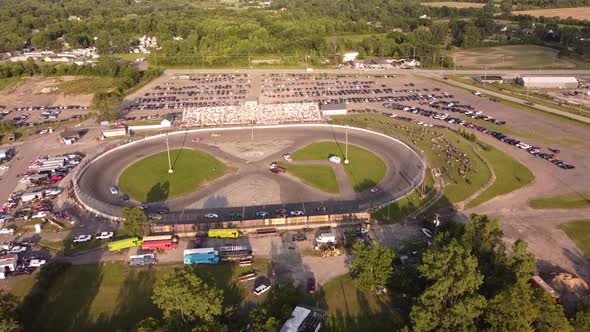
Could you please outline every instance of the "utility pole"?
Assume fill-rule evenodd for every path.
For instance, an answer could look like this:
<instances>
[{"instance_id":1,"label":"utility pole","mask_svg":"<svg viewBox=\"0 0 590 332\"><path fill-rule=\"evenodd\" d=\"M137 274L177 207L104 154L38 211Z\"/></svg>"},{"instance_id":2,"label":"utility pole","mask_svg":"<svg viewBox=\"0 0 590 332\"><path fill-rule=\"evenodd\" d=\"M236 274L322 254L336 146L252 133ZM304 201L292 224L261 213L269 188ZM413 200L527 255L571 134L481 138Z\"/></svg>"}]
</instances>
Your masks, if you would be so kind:
<instances>
[{"instance_id":1,"label":"utility pole","mask_svg":"<svg viewBox=\"0 0 590 332\"><path fill-rule=\"evenodd\" d=\"M168 173L173 173L172 165L171 164L170 149L169 144L168 133L166 133L166 140L167 152L168 156L169 168Z\"/></svg>"},{"instance_id":2,"label":"utility pole","mask_svg":"<svg viewBox=\"0 0 590 332\"><path fill-rule=\"evenodd\" d=\"M345 132L345 158L344 163L347 164L349 163L348 156L348 127L347 125Z\"/></svg>"}]
</instances>

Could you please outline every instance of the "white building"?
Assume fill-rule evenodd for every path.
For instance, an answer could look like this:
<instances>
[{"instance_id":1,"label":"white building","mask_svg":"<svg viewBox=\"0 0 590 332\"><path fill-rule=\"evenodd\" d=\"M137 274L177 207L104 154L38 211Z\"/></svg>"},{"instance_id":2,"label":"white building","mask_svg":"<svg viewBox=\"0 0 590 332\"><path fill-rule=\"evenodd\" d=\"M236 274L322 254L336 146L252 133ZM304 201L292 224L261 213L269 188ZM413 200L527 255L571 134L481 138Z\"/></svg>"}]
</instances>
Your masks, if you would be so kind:
<instances>
[{"instance_id":1,"label":"white building","mask_svg":"<svg viewBox=\"0 0 590 332\"><path fill-rule=\"evenodd\" d=\"M355 61L359 54L358 52L348 52L343 54L342 61L346 63L347 62L351 62Z\"/></svg>"},{"instance_id":2,"label":"white building","mask_svg":"<svg viewBox=\"0 0 590 332\"><path fill-rule=\"evenodd\" d=\"M578 87L579 83L576 77L570 76L525 76L517 79L518 83L526 88L553 89L574 89Z\"/></svg>"},{"instance_id":3,"label":"white building","mask_svg":"<svg viewBox=\"0 0 590 332\"><path fill-rule=\"evenodd\" d=\"M15 271L17 264L17 260L18 256L15 254L8 254L10 255L6 255L0 256L0 271L5 272L11 271Z\"/></svg>"}]
</instances>

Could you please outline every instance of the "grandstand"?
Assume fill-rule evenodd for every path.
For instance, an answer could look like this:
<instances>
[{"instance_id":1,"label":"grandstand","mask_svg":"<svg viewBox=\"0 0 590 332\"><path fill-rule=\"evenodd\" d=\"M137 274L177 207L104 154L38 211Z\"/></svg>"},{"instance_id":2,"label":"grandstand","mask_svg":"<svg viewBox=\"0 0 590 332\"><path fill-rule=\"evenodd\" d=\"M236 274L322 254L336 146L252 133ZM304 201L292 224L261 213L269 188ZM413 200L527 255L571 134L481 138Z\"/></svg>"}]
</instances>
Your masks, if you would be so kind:
<instances>
[{"instance_id":1,"label":"grandstand","mask_svg":"<svg viewBox=\"0 0 590 332\"><path fill-rule=\"evenodd\" d=\"M207 107L185 108L183 112L182 121L182 127L197 127L249 124L272 124L302 122L312 122L321 120L321 114L318 104L313 102L301 102L297 103L277 103L269 104L247 103L237 106L217 106Z\"/></svg>"}]
</instances>

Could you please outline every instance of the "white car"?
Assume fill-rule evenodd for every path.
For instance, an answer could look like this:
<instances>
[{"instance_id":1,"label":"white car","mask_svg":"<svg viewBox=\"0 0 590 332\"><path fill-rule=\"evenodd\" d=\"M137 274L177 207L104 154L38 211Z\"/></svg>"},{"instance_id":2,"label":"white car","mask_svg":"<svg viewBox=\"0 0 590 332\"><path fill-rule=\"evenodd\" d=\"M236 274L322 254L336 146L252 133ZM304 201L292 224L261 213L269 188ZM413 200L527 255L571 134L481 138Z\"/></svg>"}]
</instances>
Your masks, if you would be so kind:
<instances>
[{"instance_id":1,"label":"white car","mask_svg":"<svg viewBox=\"0 0 590 332\"><path fill-rule=\"evenodd\" d=\"M260 295L266 292L271 289L271 285L264 285L264 284L259 286L253 291L256 296Z\"/></svg>"},{"instance_id":2,"label":"white car","mask_svg":"<svg viewBox=\"0 0 590 332\"><path fill-rule=\"evenodd\" d=\"M306 214L302 211L291 211L290 214L292 216L302 216Z\"/></svg>"},{"instance_id":3,"label":"white car","mask_svg":"<svg viewBox=\"0 0 590 332\"><path fill-rule=\"evenodd\" d=\"M51 188L44 191L45 193L45 195L52 196L59 195L63 190L63 188L57 187L53 187L55 188Z\"/></svg>"},{"instance_id":4,"label":"white car","mask_svg":"<svg viewBox=\"0 0 590 332\"><path fill-rule=\"evenodd\" d=\"M76 243L81 243L89 241L92 239L92 235L84 234L82 235L80 235L73 238L73 242Z\"/></svg>"},{"instance_id":5,"label":"white car","mask_svg":"<svg viewBox=\"0 0 590 332\"><path fill-rule=\"evenodd\" d=\"M45 259L33 259L29 262L29 266L32 267L39 267L47 263Z\"/></svg>"},{"instance_id":6,"label":"white car","mask_svg":"<svg viewBox=\"0 0 590 332\"><path fill-rule=\"evenodd\" d=\"M15 254L24 252L28 250L28 248L24 246L12 246L8 251L8 253Z\"/></svg>"},{"instance_id":7,"label":"white car","mask_svg":"<svg viewBox=\"0 0 590 332\"><path fill-rule=\"evenodd\" d=\"M432 238L432 234L431 231L425 228L421 228L422 233L428 238Z\"/></svg>"},{"instance_id":8,"label":"white car","mask_svg":"<svg viewBox=\"0 0 590 332\"><path fill-rule=\"evenodd\" d=\"M30 217L33 219L38 218L43 218L47 217L47 213L44 211L40 211Z\"/></svg>"},{"instance_id":9,"label":"white car","mask_svg":"<svg viewBox=\"0 0 590 332\"><path fill-rule=\"evenodd\" d=\"M12 228L1 228L0 230L0 234L12 234L14 233L14 229Z\"/></svg>"},{"instance_id":10,"label":"white car","mask_svg":"<svg viewBox=\"0 0 590 332\"><path fill-rule=\"evenodd\" d=\"M114 234L113 232L100 232L102 233L97 233L95 237L98 240L113 238Z\"/></svg>"},{"instance_id":11,"label":"white car","mask_svg":"<svg viewBox=\"0 0 590 332\"><path fill-rule=\"evenodd\" d=\"M213 213L209 213L207 214L203 217L210 219L214 219L219 217L218 214Z\"/></svg>"},{"instance_id":12,"label":"white car","mask_svg":"<svg viewBox=\"0 0 590 332\"><path fill-rule=\"evenodd\" d=\"M110 186L110 190L109 188L111 194L113 195L117 195L119 192L117 187L116 186L112 186L111 188Z\"/></svg>"}]
</instances>

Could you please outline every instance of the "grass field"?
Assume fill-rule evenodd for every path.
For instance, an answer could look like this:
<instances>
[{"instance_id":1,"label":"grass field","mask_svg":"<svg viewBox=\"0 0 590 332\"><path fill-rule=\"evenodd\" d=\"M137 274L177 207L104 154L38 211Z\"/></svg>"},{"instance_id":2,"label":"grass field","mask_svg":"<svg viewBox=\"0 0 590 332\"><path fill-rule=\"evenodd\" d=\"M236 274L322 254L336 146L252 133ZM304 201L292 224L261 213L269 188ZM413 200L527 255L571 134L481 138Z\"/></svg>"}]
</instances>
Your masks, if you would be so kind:
<instances>
[{"instance_id":1,"label":"grass field","mask_svg":"<svg viewBox=\"0 0 590 332\"><path fill-rule=\"evenodd\" d=\"M166 152L162 152L137 161L125 169L119 178L118 183L121 191L137 201L146 202L151 202L164 200L192 192L207 181L211 181L224 175L226 171L226 165L213 156L205 152L188 149L177 149L170 152L174 173L168 174L168 158Z\"/></svg>"},{"instance_id":2,"label":"grass field","mask_svg":"<svg viewBox=\"0 0 590 332\"><path fill-rule=\"evenodd\" d=\"M451 8L481 8L485 6L485 4L484 3L464 2L452 2L448 1L450 2L432 2L420 3L420 5L430 7L446 7L444 6Z\"/></svg>"},{"instance_id":3,"label":"grass field","mask_svg":"<svg viewBox=\"0 0 590 332\"><path fill-rule=\"evenodd\" d=\"M280 166L286 168L288 173L293 175L300 179L304 183L328 193L339 193L339 188L335 174L332 168L326 165L297 165L286 163L280 163Z\"/></svg>"},{"instance_id":4,"label":"grass field","mask_svg":"<svg viewBox=\"0 0 590 332\"><path fill-rule=\"evenodd\" d=\"M483 149L479 152L493 167L496 177L495 182L486 190L466 205L466 208L471 208L481 204L493 198L513 191L528 185L533 182L534 176L530 170L513 158L502 151L493 148L487 151Z\"/></svg>"},{"instance_id":5,"label":"grass field","mask_svg":"<svg viewBox=\"0 0 590 332\"><path fill-rule=\"evenodd\" d=\"M454 59L457 68L472 68L481 69L487 66L489 69L496 68L539 69L541 66L543 69L558 68L576 68L575 62L557 57L559 51L551 48L534 45L508 45L503 46L469 49L456 49L450 54Z\"/></svg>"},{"instance_id":6,"label":"grass field","mask_svg":"<svg viewBox=\"0 0 590 332\"><path fill-rule=\"evenodd\" d=\"M85 77L73 80L61 82L56 86L60 88L53 93L59 94L72 95L88 94L92 94L101 91L108 91L114 88L117 84L117 80L113 78L105 77Z\"/></svg>"},{"instance_id":7,"label":"grass field","mask_svg":"<svg viewBox=\"0 0 590 332\"><path fill-rule=\"evenodd\" d=\"M8 78L0 79L0 92L4 90L10 89L15 87L19 85L20 83L25 81L25 78L19 77L12 77Z\"/></svg>"},{"instance_id":8,"label":"grass field","mask_svg":"<svg viewBox=\"0 0 590 332\"><path fill-rule=\"evenodd\" d=\"M577 247L581 250L583 254L586 258L590 259L590 220L577 220L561 224L560 227L575 243Z\"/></svg>"},{"instance_id":9,"label":"grass field","mask_svg":"<svg viewBox=\"0 0 590 332\"><path fill-rule=\"evenodd\" d=\"M386 166L383 160L368 150L349 144L348 149L349 164L344 164L346 172L355 191L360 192L367 190L379 183L384 177L386 173ZM293 153L293 160L326 160L332 155L339 155L344 161L345 149L344 144L339 144L332 142L317 142L309 145Z\"/></svg>"},{"instance_id":10,"label":"grass field","mask_svg":"<svg viewBox=\"0 0 590 332\"><path fill-rule=\"evenodd\" d=\"M590 208L590 192L577 194L573 193L549 197L538 198L530 200L528 204L531 208L538 209L559 209L586 208Z\"/></svg>"},{"instance_id":11,"label":"grass field","mask_svg":"<svg viewBox=\"0 0 590 332\"><path fill-rule=\"evenodd\" d=\"M32 320L32 331L130 331L141 320L149 316L158 317L159 312L150 299L154 283L164 275L182 265L167 265L136 269L131 268L120 261L100 264L78 265L71 266L60 279L55 280L49 291L48 297L41 310ZM224 299L227 305L235 305L244 300L255 302L260 300L249 291L252 284L240 285L237 281L237 276L248 269L236 268L228 264L212 266L199 266L196 273L224 291ZM33 286L35 276L28 276L15 285L14 294L23 298ZM265 273L268 269L268 261L257 260L253 267Z\"/></svg>"},{"instance_id":12,"label":"grass field","mask_svg":"<svg viewBox=\"0 0 590 332\"><path fill-rule=\"evenodd\" d=\"M540 9L520 11L515 11L511 14L518 15L527 15L539 17L541 16L548 17L559 17L562 19L566 19L569 17L580 20L590 20L590 7L579 7L575 8L562 8Z\"/></svg>"},{"instance_id":13,"label":"grass field","mask_svg":"<svg viewBox=\"0 0 590 332\"><path fill-rule=\"evenodd\" d=\"M403 319L399 313L393 309L391 304L387 295L381 296L377 296L373 292L367 291L358 287L353 279L349 275L345 275L331 280L322 287L321 291L324 295L327 309L328 317L323 331L359 331L395 331L402 327Z\"/></svg>"}]
</instances>

